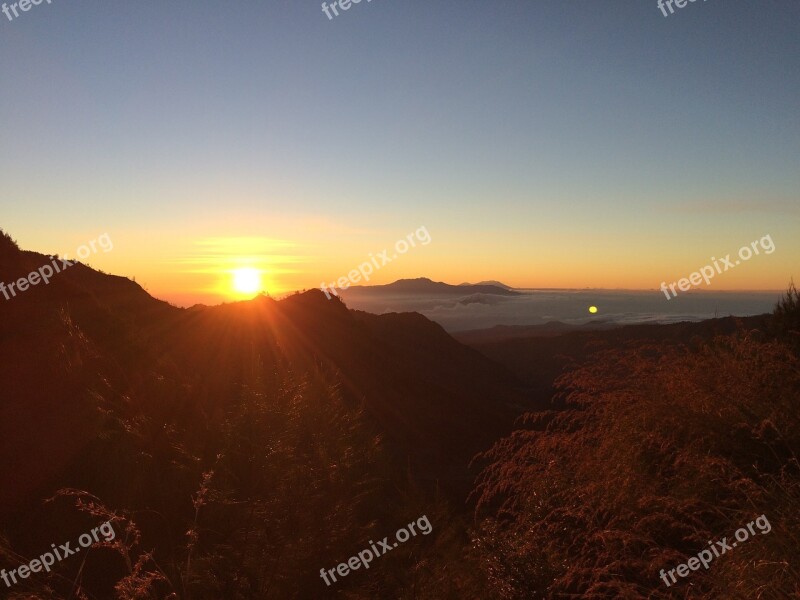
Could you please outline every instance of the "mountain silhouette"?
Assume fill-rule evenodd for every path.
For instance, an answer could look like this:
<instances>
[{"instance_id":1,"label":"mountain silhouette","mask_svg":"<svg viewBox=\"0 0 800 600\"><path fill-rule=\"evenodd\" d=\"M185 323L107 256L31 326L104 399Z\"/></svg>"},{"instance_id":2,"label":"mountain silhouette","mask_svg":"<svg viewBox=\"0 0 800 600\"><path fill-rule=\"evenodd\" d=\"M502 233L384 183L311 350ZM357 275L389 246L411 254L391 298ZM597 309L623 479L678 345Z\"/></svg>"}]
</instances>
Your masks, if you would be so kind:
<instances>
[{"instance_id":1,"label":"mountain silhouette","mask_svg":"<svg viewBox=\"0 0 800 600\"><path fill-rule=\"evenodd\" d=\"M459 284L460 287L471 286L491 286L498 287L504 289L508 291L514 291L512 287L495 280L489 280L487 281L481 281L476 284L472 284L467 282Z\"/></svg>"},{"instance_id":2,"label":"mountain silhouette","mask_svg":"<svg viewBox=\"0 0 800 600\"><path fill-rule=\"evenodd\" d=\"M361 294L399 294L422 295L428 294L435 295L448 295L461 296L467 294L490 294L506 296L516 296L520 294L510 288L494 282L474 285L470 284L453 285L440 282L435 282L428 278L416 278L414 279L401 279L390 284L369 286L353 286L339 293L345 297L349 292L356 291Z\"/></svg>"},{"instance_id":3,"label":"mountain silhouette","mask_svg":"<svg viewBox=\"0 0 800 600\"><path fill-rule=\"evenodd\" d=\"M463 333L459 341L418 313L369 314L315 290L276 300L262 295L246 302L179 308L153 298L135 282L75 263L51 279L0 301L0 444L0 570L9 574L56 542L72 540L104 521L118 533L117 539L18 583L19 598L182 598L200 600L247 598L488 598L669 596L657 573L698 553L698 547L758 518L776 523L775 531L748 546L769 559L770 570L753 575L753 555L743 551L726 558L726 570L704 572L697 598L733 597L743 585L749 598L769 589L773 597L796 597L796 578L785 567L800 539L796 491L798 487L798 295L793 285L773 315L667 325L502 327ZM429 522L429 531L394 546L366 569L328 586L318 576L321 567L344 566L349 557L407 524ZM0 234L0 282L12 283L54 260L51 256L20 250L10 237ZM459 289L458 301L503 301L493 293L417 279L383 286L402 290Z\"/></svg>"},{"instance_id":4,"label":"mountain silhouette","mask_svg":"<svg viewBox=\"0 0 800 600\"><path fill-rule=\"evenodd\" d=\"M470 458L510 428L515 417L533 405L511 373L449 336L440 326L415 313L376 315L350 310L338 299L329 300L317 289L276 301L267 297L210 307L177 308L154 298L128 278L105 274L79 263L54 276L49 284L32 287L7 301L0 297L0 373L7 384L0 433L14 453L1 471L6 484L0 492L0 507L16 506L78 456L82 447L98 432L93 416L76 409L75 396L88 381L101 381L106 393L123 394L125 386L138 385L149 377L166 378L197 391L197 410L223 415L227 396L254 377L292 372L336 380L346 401L362 408L400 462L412 464L421 479L438 480L463 494L471 480L467 467ZM0 281L11 282L52 261L47 255L21 251L7 243L1 248ZM446 286L425 280L398 282L400 289Z\"/></svg>"}]
</instances>

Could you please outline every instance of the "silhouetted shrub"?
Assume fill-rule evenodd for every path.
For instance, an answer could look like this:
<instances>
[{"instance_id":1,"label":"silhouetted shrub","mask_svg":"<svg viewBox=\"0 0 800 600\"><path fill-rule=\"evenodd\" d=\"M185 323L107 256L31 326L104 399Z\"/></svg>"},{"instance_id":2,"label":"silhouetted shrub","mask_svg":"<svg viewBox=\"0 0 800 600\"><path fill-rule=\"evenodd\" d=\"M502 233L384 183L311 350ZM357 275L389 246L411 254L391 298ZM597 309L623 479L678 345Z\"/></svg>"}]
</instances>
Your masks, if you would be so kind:
<instances>
[{"instance_id":1,"label":"silhouetted shrub","mask_svg":"<svg viewBox=\"0 0 800 600\"><path fill-rule=\"evenodd\" d=\"M13 255L19 252L19 248L17 242L7 233L4 230L0 229L0 256L6 255L7 256Z\"/></svg>"},{"instance_id":2,"label":"silhouetted shrub","mask_svg":"<svg viewBox=\"0 0 800 600\"><path fill-rule=\"evenodd\" d=\"M773 319L774 327L778 336L789 341L796 349L800 348L800 294L792 280L787 291L776 305L773 314Z\"/></svg>"}]
</instances>

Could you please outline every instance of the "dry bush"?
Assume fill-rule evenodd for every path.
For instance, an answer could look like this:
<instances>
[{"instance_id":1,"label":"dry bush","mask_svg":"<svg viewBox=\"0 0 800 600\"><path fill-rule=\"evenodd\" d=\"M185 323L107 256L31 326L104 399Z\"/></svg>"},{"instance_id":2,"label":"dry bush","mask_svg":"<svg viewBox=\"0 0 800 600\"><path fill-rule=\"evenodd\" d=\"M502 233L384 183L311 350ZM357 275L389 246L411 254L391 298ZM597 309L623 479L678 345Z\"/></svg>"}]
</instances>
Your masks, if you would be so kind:
<instances>
[{"instance_id":1,"label":"dry bush","mask_svg":"<svg viewBox=\"0 0 800 600\"><path fill-rule=\"evenodd\" d=\"M773 328L778 336L793 346L796 351L800 349L800 294L792 280L786 292L777 303L773 312Z\"/></svg>"},{"instance_id":2,"label":"dry bush","mask_svg":"<svg viewBox=\"0 0 800 600\"><path fill-rule=\"evenodd\" d=\"M800 373L797 360L785 346L742 333L691 349L646 347L597 354L590 364L561 377L558 384L569 410L526 416L525 427L497 444L482 457L492 462L479 479L477 513L484 517L473 539L483 567L499 598L786 598L800 591L800 466L797 459L800 448ZM756 536L668 589L659 578L659 570L673 568L706 547L708 541L728 536L763 513L774 527L770 534Z\"/></svg>"}]
</instances>

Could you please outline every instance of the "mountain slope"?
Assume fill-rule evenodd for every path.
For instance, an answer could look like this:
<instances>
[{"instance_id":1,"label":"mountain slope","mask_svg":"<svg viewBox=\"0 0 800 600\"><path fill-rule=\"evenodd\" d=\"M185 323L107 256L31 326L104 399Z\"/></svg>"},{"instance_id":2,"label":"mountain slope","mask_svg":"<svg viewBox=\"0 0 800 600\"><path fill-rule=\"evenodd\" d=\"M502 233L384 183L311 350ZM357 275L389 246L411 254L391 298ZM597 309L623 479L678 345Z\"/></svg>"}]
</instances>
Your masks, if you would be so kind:
<instances>
[{"instance_id":1,"label":"mountain slope","mask_svg":"<svg viewBox=\"0 0 800 600\"><path fill-rule=\"evenodd\" d=\"M345 297L349 293L356 292L360 294L370 294L375 295L384 294L437 295L460 296L479 293L506 296L516 296L520 294L500 284L489 283L483 284L469 284L453 285L440 282L435 282L427 278L418 278L414 279L401 279L390 284L369 286L353 286L346 290L337 292Z\"/></svg>"},{"instance_id":2,"label":"mountain slope","mask_svg":"<svg viewBox=\"0 0 800 600\"><path fill-rule=\"evenodd\" d=\"M241 386L291 373L322 382L335 382L352 406L360 406L387 440L399 464L414 463L423 478L448 480L462 491L470 480L466 467L473 455L509 429L516 415L530 408L513 376L472 350L456 342L437 325L417 314L372 315L350 311L339 300L328 300L317 290L277 301L267 298L213 307L176 308L150 297L140 286L124 278L107 275L78 264L55 276L48 286L36 286L0 305L0 377L8 383L4 396L0 435L13 450L0 475L12 483L0 493L0 507L17 505L65 469L98 432L97 408L92 397L136 395L154 378L188 394L195 410L220 416ZM0 260L0 281L13 281L49 262L47 256L6 247Z\"/></svg>"}]
</instances>

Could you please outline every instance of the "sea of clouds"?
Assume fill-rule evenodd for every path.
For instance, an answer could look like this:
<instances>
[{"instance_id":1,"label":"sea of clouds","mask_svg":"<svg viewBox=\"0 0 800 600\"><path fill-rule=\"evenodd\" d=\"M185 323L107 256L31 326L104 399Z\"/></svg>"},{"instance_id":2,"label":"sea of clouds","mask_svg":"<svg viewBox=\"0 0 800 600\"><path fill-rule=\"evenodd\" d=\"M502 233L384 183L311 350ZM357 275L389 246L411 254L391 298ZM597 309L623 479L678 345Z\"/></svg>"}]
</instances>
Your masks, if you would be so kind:
<instances>
[{"instance_id":1,"label":"sea of clouds","mask_svg":"<svg viewBox=\"0 0 800 600\"><path fill-rule=\"evenodd\" d=\"M341 295L349 308L379 314L390 312L418 312L438 323L451 332L488 328L498 325L538 325L553 321L576 325L597 322L621 324L697 321L716 317L756 315L771 312L782 292L728 292L698 291L686 293L668 302L661 291L592 290L516 290L522 293L517 296L505 296L481 294L466 294L460 297L439 297L431 295L366 294L354 289ZM597 314L588 313L591 306L597 307Z\"/></svg>"}]
</instances>

